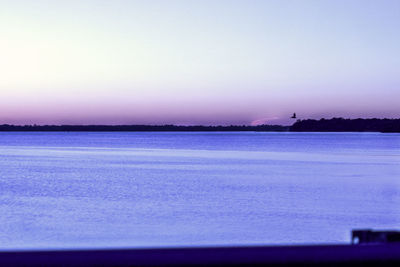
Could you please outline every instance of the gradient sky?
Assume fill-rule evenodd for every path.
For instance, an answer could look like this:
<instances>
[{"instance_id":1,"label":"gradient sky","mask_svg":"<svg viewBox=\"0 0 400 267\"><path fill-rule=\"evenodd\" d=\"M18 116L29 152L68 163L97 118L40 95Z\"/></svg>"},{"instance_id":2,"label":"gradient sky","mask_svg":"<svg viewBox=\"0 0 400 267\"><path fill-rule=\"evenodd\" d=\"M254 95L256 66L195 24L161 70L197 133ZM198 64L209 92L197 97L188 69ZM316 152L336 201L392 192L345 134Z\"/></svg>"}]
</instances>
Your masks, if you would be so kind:
<instances>
[{"instance_id":1,"label":"gradient sky","mask_svg":"<svg viewBox=\"0 0 400 267\"><path fill-rule=\"evenodd\" d=\"M369 0L293 0L259 1L255 0L139 1L68 0L64 1L0 0L0 123L29 124L234 124L291 124L290 116L295 111L300 118L359 117L400 117L400 1Z\"/></svg>"}]
</instances>

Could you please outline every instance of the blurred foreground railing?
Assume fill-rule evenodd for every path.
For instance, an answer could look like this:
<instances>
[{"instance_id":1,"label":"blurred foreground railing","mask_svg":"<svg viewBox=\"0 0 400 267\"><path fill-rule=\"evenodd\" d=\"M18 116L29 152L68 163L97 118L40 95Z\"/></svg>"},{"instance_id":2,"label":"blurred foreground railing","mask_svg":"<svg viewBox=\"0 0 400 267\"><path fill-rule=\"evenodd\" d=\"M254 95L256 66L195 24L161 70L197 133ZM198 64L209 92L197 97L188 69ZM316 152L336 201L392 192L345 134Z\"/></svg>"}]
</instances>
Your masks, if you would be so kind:
<instances>
[{"instance_id":1,"label":"blurred foreground railing","mask_svg":"<svg viewBox=\"0 0 400 267\"><path fill-rule=\"evenodd\" d=\"M0 266L197 266L240 266L303 265L323 265L330 266L334 265L361 266L367 265L386 266L400 266L400 242L391 241L379 242L364 242L364 237L373 235L377 233L370 230L355 230L351 236L359 238L360 244L354 245L321 245L299 246L269 246L235 247L179 248L145 249L86 250L44 251L16 251L0 252ZM384 233L379 231L380 236Z\"/></svg>"}]
</instances>

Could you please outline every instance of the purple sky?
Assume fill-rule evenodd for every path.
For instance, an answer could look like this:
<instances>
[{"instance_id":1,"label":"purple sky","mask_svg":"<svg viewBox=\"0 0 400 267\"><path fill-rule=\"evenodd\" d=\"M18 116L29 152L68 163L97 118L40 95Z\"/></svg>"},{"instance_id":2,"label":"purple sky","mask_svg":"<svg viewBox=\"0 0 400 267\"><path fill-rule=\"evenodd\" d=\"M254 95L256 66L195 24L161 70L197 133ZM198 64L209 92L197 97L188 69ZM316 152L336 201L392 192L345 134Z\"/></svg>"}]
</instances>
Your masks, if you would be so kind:
<instances>
[{"instance_id":1,"label":"purple sky","mask_svg":"<svg viewBox=\"0 0 400 267\"><path fill-rule=\"evenodd\" d=\"M361 117L400 117L400 52L400 1L337 0L327 1L252 0L178 1L110 1L96 0L49 1L7 0L0 3L0 123L29 124L226 124L292 124L291 115L295 111L300 118Z\"/></svg>"}]
</instances>

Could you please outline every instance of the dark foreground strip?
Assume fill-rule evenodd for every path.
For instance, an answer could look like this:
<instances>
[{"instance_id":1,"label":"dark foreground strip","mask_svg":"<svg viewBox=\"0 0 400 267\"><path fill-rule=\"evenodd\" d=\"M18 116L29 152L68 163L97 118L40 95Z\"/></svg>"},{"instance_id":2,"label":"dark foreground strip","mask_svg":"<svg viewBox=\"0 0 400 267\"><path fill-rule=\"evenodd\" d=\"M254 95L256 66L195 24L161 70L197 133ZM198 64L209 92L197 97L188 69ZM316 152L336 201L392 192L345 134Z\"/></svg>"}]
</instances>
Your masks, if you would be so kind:
<instances>
[{"instance_id":1,"label":"dark foreground strip","mask_svg":"<svg viewBox=\"0 0 400 267\"><path fill-rule=\"evenodd\" d=\"M192 248L146 249L87 250L45 251L16 251L0 252L0 266L187 266L204 265L224 266L285 265L317 265L334 266L338 265L359 266L364 266L364 264L380 266L400 266L400 242L390 244L346 245L282 246L250 247L226 247Z\"/></svg>"}]
</instances>

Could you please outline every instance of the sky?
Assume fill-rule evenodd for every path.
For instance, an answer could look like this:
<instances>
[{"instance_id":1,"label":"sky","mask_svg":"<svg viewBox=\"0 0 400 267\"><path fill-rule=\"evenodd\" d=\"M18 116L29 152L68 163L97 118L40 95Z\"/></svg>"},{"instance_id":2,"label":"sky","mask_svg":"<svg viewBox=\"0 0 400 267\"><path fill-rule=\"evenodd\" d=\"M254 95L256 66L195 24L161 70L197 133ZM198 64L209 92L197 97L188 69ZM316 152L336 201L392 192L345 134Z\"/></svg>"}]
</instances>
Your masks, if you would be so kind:
<instances>
[{"instance_id":1,"label":"sky","mask_svg":"<svg viewBox=\"0 0 400 267\"><path fill-rule=\"evenodd\" d=\"M400 118L400 1L394 0L220 0L162 0L158 1L90 0L47 1L41 0L0 0L0 123L19 124L176 124L181 125L280 124L289 125L294 122L290 117L295 111L300 119L337 117L354 118L386 117Z\"/></svg>"}]
</instances>

